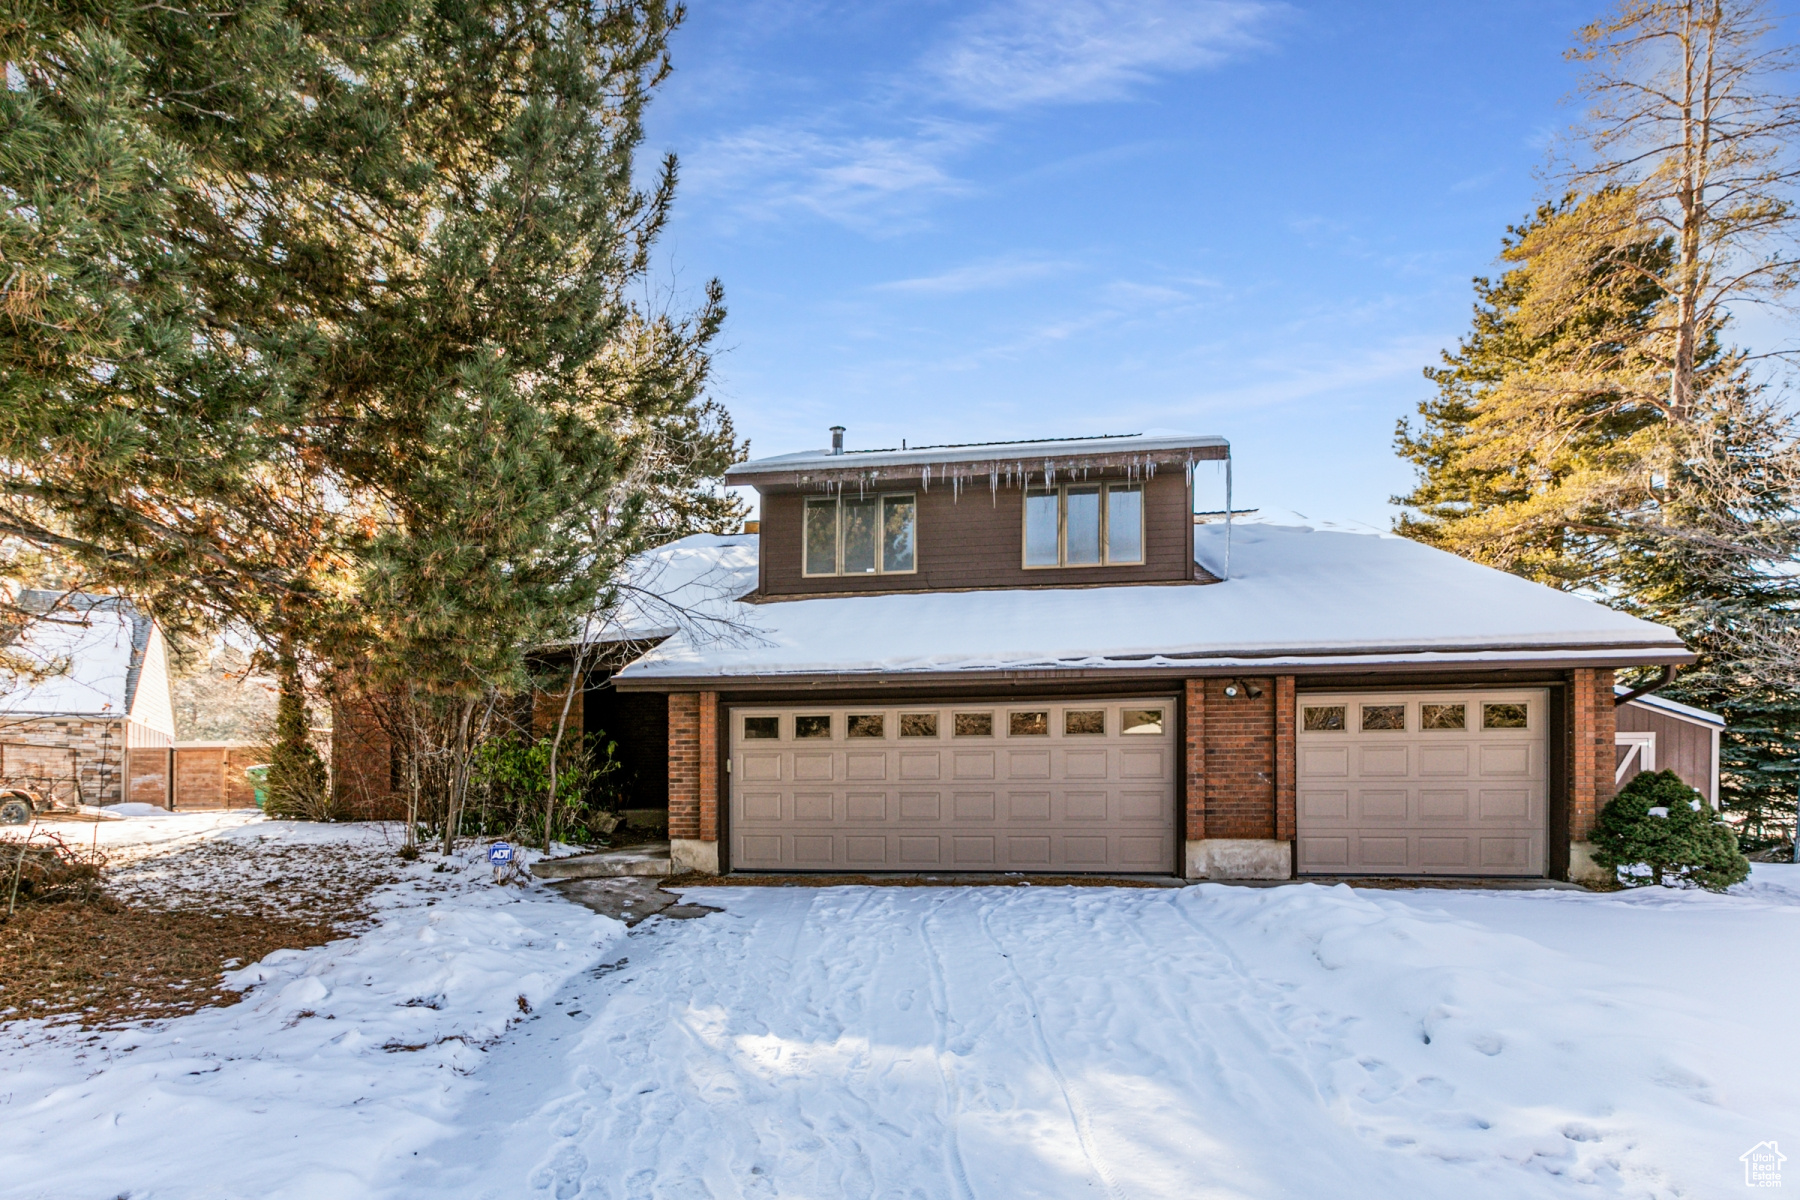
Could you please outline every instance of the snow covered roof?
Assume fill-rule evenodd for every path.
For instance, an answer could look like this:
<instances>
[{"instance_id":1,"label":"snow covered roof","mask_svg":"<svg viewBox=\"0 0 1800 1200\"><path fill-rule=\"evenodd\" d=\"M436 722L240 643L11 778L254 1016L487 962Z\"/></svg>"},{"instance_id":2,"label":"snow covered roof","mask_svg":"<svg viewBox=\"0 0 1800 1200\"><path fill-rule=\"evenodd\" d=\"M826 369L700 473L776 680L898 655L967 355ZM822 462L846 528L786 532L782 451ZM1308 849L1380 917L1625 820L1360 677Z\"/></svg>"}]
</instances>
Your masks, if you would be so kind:
<instances>
[{"instance_id":1,"label":"snow covered roof","mask_svg":"<svg viewBox=\"0 0 1800 1200\"><path fill-rule=\"evenodd\" d=\"M60 602L54 610L27 625L17 640L6 648L10 654L39 669L53 671L36 684L0 675L0 715L85 715L126 716L130 713L153 623L121 597L70 595L26 592L21 607L46 606L53 599Z\"/></svg>"},{"instance_id":2,"label":"snow covered roof","mask_svg":"<svg viewBox=\"0 0 1800 1200\"><path fill-rule=\"evenodd\" d=\"M619 585L619 602L615 610L590 618L587 633L588 643L611 643L667 637L685 628L701 633L729 617L739 606L735 601L756 587L758 580L758 537L753 534L719 535L699 533L633 557Z\"/></svg>"},{"instance_id":3,"label":"snow covered roof","mask_svg":"<svg viewBox=\"0 0 1800 1200\"><path fill-rule=\"evenodd\" d=\"M725 481L732 485L800 484L838 479L909 475L924 478L964 475L1051 473L1089 468L1126 467L1149 469L1162 464L1184 464L1228 457L1229 446L1225 438L1208 435L1157 433L856 451L812 450L747 461L729 469Z\"/></svg>"},{"instance_id":4,"label":"snow covered roof","mask_svg":"<svg viewBox=\"0 0 1800 1200\"><path fill-rule=\"evenodd\" d=\"M1167 669L1546 664L1618 665L1692 661L1674 631L1403 538L1264 524L1233 529L1230 579L1223 583L905 593L721 604L717 613L730 627L713 636L685 628L623 670L619 682L647 686L726 679L771 681L842 675L1148 671ZM1213 523L1195 527L1196 555L1204 565L1223 564L1227 528ZM733 543L733 561L753 549ZM692 538L664 550L691 547Z\"/></svg>"},{"instance_id":5,"label":"snow covered roof","mask_svg":"<svg viewBox=\"0 0 1800 1200\"><path fill-rule=\"evenodd\" d=\"M1629 703L1663 711L1680 718L1702 724L1724 728L1727 723L1724 717L1710 711L1690 706L1653 694L1646 694L1635 698ZM1631 689L1624 685L1615 685L1615 695L1626 695Z\"/></svg>"}]
</instances>

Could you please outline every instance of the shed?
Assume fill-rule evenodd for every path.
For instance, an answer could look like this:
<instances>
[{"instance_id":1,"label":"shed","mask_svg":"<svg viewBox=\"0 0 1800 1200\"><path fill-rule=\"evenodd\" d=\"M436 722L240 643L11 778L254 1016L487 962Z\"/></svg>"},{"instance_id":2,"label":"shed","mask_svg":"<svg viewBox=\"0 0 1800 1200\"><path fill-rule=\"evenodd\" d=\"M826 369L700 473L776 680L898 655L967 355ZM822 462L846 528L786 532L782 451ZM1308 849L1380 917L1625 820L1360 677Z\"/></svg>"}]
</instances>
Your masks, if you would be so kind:
<instances>
[{"instance_id":1,"label":"shed","mask_svg":"<svg viewBox=\"0 0 1800 1200\"><path fill-rule=\"evenodd\" d=\"M1719 774L1721 734L1727 722L1718 714L1647 693L1618 706L1615 713L1616 785L1621 786L1642 771L1672 770L1707 799L1716 810L1720 804ZM1615 684L1615 695L1626 695L1630 689Z\"/></svg>"}]
</instances>

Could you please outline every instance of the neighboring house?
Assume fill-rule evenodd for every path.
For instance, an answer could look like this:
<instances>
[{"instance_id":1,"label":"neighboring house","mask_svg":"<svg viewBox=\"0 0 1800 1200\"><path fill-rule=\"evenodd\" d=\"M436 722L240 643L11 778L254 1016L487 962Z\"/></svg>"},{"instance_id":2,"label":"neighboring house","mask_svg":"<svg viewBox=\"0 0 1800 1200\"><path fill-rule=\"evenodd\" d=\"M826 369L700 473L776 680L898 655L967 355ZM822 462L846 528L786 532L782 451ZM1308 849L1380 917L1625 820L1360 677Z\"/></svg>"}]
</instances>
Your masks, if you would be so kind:
<instances>
[{"instance_id":1,"label":"neighboring house","mask_svg":"<svg viewBox=\"0 0 1800 1200\"><path fill-rule=\"evenodd\" d=\"M1715 809L1719 807L1720 736L1727 723L1722 716L1654 695L1642 695L1619 705L1616 710L1616 754L1615 785L1622 786L1641 771L1674 770L1683 780L1700 792ZM1629 689L1615 684L1615 693L1622 697Z\"/></svg>"},{"instance_id":2,"label":"neighboring house","mask_svg":"<svg viewBox=\"0 0 1800 1200\"><path fill-rule=\"evenodd\" d=\"M670 829L677 865L702 870L1155 873L1219 879L1361 874L1586 877L1592 870L1584 842L1615 782L1614 669L1693 660L1674 631L1397 537L1196 521L1193 465L1228 456L1220 438L1141 436L870 452L817 451L744 463L726 476L761 493L760 525L754 538L692 538L661 551L742 578L740 597L711 604L607 682L618 694L667 696Z\"/></svg>"},{"instance_id":3,"label":"neighboring house","mask_svg":"<svg viewBox=\"0 0 1800 1200\"><path fill-rule=\"evenodd\" d=\"M49 672L36 684L24 679L0 680L0 782L48 785L60 801L108 805L126 800L169 806L175 740L167 648L155 621L118 596L27 591L20 596L20 607L41 612L7 648L13 659Z\"/></svg>"}]
</instances>

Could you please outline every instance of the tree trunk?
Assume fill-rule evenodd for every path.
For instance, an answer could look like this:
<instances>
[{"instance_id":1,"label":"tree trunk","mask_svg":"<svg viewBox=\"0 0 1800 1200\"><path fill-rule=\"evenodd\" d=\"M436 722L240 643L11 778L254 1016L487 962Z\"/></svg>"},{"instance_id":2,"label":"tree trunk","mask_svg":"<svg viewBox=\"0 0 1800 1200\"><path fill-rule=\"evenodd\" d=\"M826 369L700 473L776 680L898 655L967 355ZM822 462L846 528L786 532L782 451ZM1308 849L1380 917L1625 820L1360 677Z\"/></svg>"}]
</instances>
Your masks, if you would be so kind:
<instances>
[{"instance_id":1,"label":"tree trunk","mask_svg":"<svg viewBox=\"0 0 1800 1200\"><path fill-rule=\"evenodd\" d=\"M558 755L576 688L583 677L587 648L583 646L576 651L570 678L553 738L548 765L548 790L543 851L547 854L551 852L554 813L556 804Z\"/></svg>"}]
</instances>

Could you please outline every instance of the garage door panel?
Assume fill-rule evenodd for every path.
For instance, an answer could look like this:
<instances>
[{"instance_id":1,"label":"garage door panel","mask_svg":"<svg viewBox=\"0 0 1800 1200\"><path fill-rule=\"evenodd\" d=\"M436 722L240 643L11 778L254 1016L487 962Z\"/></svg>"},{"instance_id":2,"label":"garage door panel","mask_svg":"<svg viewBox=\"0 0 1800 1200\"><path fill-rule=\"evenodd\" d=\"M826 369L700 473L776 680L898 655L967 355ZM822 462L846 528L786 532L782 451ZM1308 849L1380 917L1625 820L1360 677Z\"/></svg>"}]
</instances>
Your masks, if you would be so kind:
<instances>
[{"instance_id":1,"label":"garage door panel","mask_svg":"<svg viewBox=\"0 0 1800 1200\"><path fill-rule=\"evenodd\" d=\"M1007 751L1007 779L1049 779L1051 774L1050 753L1046 751Z\"/></svg>"},{"instance_id":2,"label":"garage door panel","mask_svg":"<svg viewBox=\"0 0 1800 1200\"><path fill-rule=\"evenodd\" d=\"M940 778L941 764L941 756L937 751L923 752L911 751L899 753L899 779L904 780L936 780Z\"/></svg>"},{"instance_id":3,"label":"garage door panel","mask_svg":"<svg viewBox=\"0 0 1800 1200\"><path fill-rule=\"evenodd\" d=\"M793 795L793 819L800 822L832 822L835 818L835 794L830 792L798 792Z\"/></svg>"},{"instance_id":4,"label":"garage door panel","mask_svg":"<svg viewBox=\"0 0 1800 1200\"><path fill-rule=\"evenodd\" d=\"M899 817L901 821L912 822L928 821L933 822L940 820L942 815L942 798L939 792L902 792L899 798Z\"/></svg>"},{"instance_id":5,"label":"garage door panel","mask_svg":"<svg viewBox=\"0 0 1800 1200\"><path fill-rule=\"evenodd\" d=\"M992 822L996 816L995 794L991 792L959 792L954 795L953 808L953 818L958 821L969 821Z\"/></svg>"},{"instance_id":6,"label":"garage door panel","mask_svg":"<svg viewBox=\"0 0 1800 1200\"><path fill-rule=\"evenodd\" d=\"M1467 822L1471 814L1470 798L1468 790L1448 790L1424 789L1419 792L1419 818L1423 821L1448 821Z\"/></svg>"},{"instance_id":7,"label":"garage door panel","mask_svg":"<svg viewBox=\"0 0 1800 1200\"><path fill-rule=\"evenodd\" d=\"M856 835L846 835L845 840L845 857L847 864L867 869L885 866L888 860L888 838L884 836Z\"/></svg>"},{"instance_id":8,"label":"garage door panel","mask_svg":"<svg viewBox=\"0 0 1800 1200\"><path fill-rule=\"evenodd\" d=\"M828 752L806 752L793 754L793 779L801 781L831 781L834 777L834 756Z\"/></svg>"},{"instance_id":9,"label":"garage door panel","mask_svg":"<svg viewBox=\"0 0 1800 1200\"><path fill-rule=\"evenodd\" d=\"M1103 749L1067 751L1064 756L1063 778L1082 780L1103 780L1107 777L1108 769L1107 752Z\"/></svg>"},{"instance_id":10,"label":"garage door panel","mask_svg":"<svg viewBox=\"0 0 1800 1200\"><path fill-rule=\"evenodd\" d=\"M995 755L992 751L972 752L956 752L953 756L953 778L958 780L973 779L995 779Z\"/></svg>"},{"instance_id":11,"label":"garage door panel","mask_svg":"<svg viewBox=\"0 0 1800 1200\"><path fill-rule=\"evenodd\" d=\"M743 779L747 782L776 782L782 779L781 763L782 759L779 753L760 752L743 754Z\"/></svg>"},{"instance_id":12,"label":"garage door panel","mask_svg":"<svg viewBox=\"0 0 1800 1200\"><path fill-rule=\"evenodd\" d=\"M880 752L857 751L846 754L846 778L851 781L873 781L884 780L887 776L888 754Z\"/></svg>"},{"instance_id":13,"label":"garage door panel","mask_svg":"<svg viewBox=\"0 0 1800 1200\"><path fill-rule=\"evenodd\" d=\"M1486 777L1503 776L1525 776L1532 773L1532 747L1527 744L1484 745L1480 749L1480 760L1481 774Z\"/></svg>"},{"instance_id":14,"label":"garage door panel","mask_svg":"<svg viewBox=\"0 0 1800 1200\"><path fill-rule=\"evenodd\" d=\"M1065 818L1075 821L1105 821L1108 816L1108 793L1101 791L1091 792L1070 792L1065 795ZM1133 814L1123 811L1120 816L1130 818ZM1122 810L1126 804L1122 799Z\"/></svg>"},{"instance_id":15,"label":"garage door panel","mask_svg":"<svg viewBox=\"0 0 1800 1200\"><path fill-rule=\"evenodd\" d=\"M1406 693L1302 694L1297 706L1342 714L1336 721L1318 720L1310 730L1297 712L1297 862L1304 873L1479 874L1542 875L1546 866L1548 792L1546 740L1548 694L1540 689L1463 689ZM1378 710L1378 729L1362 718L1369 709Z\"/></svg>"},{"instance_id":16,"label":"garage door panel","mask_svg":"<svg viewBox=\"0 0 1800 1200\"><path fill-rule=\"evenodd\" d=\"M884 792L857 792L847 794L846 819L850 822L883 822L887 819L888 795Z\"/></svg>"},{"instance_id":17,"label":"garage door panel","mask_svg":"<svg viewBox=\"0 0 1800 1200\"><path fill-rule=\"evenodd\" d=\"M1017 712L1002 704L910 705L904 709L801 707L732 709L730 828L733 865L746 869L1161 872L1172 870L1181 851L1172 699L1051 701Z\"/></svg>"},{"instance_id":18,"label":"garage door panel","mask_svg":"<svg viewBox=\"0 0 1800 1200\"><path fill-rule=\"evenodd\" d=\"M1419 774L1426 777L1467 776L1470 768L1469 746L1464 745L1452 746L1422 746L1419 750Z\"/></svg>"},{"instance_id":19,"label":"garage door panel","mask_svg":"<svg viewBox=\"0 0 1800 1200\"><path fill-rule=\"evenodd\" d=\"M1300 814L1310 820L1321 821L1344 821L1349 819L1349 792L1341 790L1327 791L1317 791L1308 789L1301 792L1298 806Z\"/></svg>"}]
</instances>

